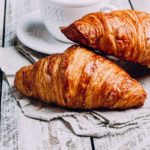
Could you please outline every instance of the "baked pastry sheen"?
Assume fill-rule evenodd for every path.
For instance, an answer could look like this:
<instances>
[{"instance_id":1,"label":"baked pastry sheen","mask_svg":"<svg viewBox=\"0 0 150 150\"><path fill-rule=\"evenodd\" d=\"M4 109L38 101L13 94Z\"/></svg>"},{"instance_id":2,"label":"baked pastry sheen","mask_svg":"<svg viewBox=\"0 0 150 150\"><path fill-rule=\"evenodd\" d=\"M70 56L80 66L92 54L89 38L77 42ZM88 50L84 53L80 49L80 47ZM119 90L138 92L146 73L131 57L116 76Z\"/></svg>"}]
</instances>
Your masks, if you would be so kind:
<instances>
[{"instance_id":1,"label":"baked pastry sheen","mask_svg":"<svg viewBox=\"0 0 150 150\"><path fill-rule=\"evenodd\" d=\"M102 13L100 12L89 14L78 20L69 26L65 28L62 28L62 32L71 40L77 43L96 49L100 50L107 54L113 55L124 60L125 60L142 64L148 66L150 69L150 15L146 13L132 10L118 10L120 11L116 11L109 13Z\"/></svg>"},{"instance_id":2,"label":"baked pastry sheen","mask_svg":"<svg viewBox=\"0 0 150 150\"><path fill-rule=\"evenodd\" d=\"M115 108L122 109L133 107L139 107L143 105L146 97L146 93L138 82L130 77L125 71L115 64L101 56L94 53L84 48L77 45L74 45L66 50L63 54L57 54L51 55L41 60L33 65L28 66L24 67L17 72L15 79L15 87L22 92L25 96L36 98L45 102L49 103L53 103L64 107L84 109L102 108L106 108L115 109Z\"/></svg>"}]
</instances>

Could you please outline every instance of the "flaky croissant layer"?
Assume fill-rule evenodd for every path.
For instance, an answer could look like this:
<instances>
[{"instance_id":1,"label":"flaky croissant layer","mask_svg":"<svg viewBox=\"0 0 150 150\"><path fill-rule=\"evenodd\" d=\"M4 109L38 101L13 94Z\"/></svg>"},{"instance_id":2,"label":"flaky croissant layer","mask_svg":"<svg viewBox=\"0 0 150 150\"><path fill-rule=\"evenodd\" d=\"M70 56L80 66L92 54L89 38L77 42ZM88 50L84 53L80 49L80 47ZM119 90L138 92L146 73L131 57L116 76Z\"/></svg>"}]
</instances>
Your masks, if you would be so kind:
<instances>
[{"instance_id":1,"label":"flaky croissant layer","mask_svg":"<svg viewBox=\"0 0 150 150\"><path fill-rule=\"evenodd\" d=\"M120 11L116 11L109 13L102 13L100 12L89 14L85 16L79 20L76 21L66 28L63 28L62 31L69 39L77 43L102 51L107 54L113 55L124 60L135 62L148 66L150 69L150 15L146 13L132 10L118 10Z\"/></svg>"},{"instance_id":2,"label":"flaky croissant layer","mask_svg":"<svg viewBox=\"0 0 150 150\"><path fill-rule=\"evenodd\" d=\"M143 105L146 97L146 93L139 83L135 80L130 77L125 71L111 61L107 60L103 57L92 52L80 46L74 45L66 50L63 54L59 54L51 55L30 66L24 67L17 72L15 79L15 87L25 95L29 97L33 97L48 103L53 103L64 107L84 109L105 108L113 109L117 108L120 109L124 109L132 107L139 107Z\"/></svg>"}]
</instances>

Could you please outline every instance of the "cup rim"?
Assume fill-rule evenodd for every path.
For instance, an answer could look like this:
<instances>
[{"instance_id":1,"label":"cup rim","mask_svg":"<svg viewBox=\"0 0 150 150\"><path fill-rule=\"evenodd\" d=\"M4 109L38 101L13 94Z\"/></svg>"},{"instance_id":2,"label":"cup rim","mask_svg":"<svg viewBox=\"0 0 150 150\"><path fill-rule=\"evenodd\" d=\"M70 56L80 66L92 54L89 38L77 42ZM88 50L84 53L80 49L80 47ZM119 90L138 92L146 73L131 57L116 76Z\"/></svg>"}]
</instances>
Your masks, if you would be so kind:
<instances>
[{"instance_id":1,"label":"cup rim","mask_svg":"<svg viewBox=\"0 0 150 150\"><path fill-rule=\"evenodd\" d=\"M75 1L69 1L71 2L64 0L48 0L54 4L67 7L85 7L95 5L101 1L99 0L81 0L81 2Z\"/></svg>"}]
</instances>

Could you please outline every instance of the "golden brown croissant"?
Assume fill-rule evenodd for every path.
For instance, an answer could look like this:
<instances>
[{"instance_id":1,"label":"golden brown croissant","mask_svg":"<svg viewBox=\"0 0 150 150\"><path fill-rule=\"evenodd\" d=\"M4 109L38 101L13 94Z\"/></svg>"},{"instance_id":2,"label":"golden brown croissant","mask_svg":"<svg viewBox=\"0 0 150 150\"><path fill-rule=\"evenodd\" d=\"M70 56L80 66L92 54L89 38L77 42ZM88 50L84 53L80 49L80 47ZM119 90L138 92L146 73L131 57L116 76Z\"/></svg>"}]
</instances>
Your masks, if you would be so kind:
<instances>
[{"instance_id":1,"label":"golden brown croissant","mask_svg":"<svg viewBox=\"0 0 150 150\"><path fill-rule=\"evenodd\" d=\"M150 69L150 15L146 13L132 10L122 10L120 11L116 11L109 13L101 13L101 12L89 14L78 20L69 26L65 28L62 28L62 32L71 40L77 43L90 47L94 49L100 50L107 54L113 55L124 60L140 63L149 67Z\"/></svg>"},{"instance_id":2,"label":"golden brown croissant","mask_svg":"<svg viewBox=\"0 0 150 150\"><path fill-rule=\"evenodd\" d=\"M30 66L24 67L17 72L15 80L15 85L17 89L21 91L24 95L36 98L48 103L54 103L60 106L72 108L86 109L101 108L105 108L116 109L114 108L123 109L133 107L139 107L143 105L146 97L146 93L138 82L130 77L125 71L118 66L112 62L84 48L77 45L74 45L66 50L63 54L59 54L51 55Z\"/></svg>"}]
</instances>

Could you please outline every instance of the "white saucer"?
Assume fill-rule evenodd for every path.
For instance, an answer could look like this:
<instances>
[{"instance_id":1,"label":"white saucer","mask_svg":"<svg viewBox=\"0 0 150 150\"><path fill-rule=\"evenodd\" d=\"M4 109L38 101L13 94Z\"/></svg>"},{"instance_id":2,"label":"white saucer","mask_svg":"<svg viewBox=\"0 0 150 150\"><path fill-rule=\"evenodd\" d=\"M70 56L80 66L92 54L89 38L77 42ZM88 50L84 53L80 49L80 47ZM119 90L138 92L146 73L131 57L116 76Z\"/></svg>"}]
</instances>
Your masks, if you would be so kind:
<instances>
[{"instance_id":1,"label":"white saucer","mask_svg":"<svg viewBox=\"0 0 150 150\"><path fill-rule=\"evenodd\" d=\"M73 44L65 43L61 42L54 38L48 31L45 27L41 19L39 11L38 13L35 13L29 16L28 16L21 21L17 27L17 29L16 33L19 40L26 46L36 51L47 54L57 53L61 53L65 51L70 45L72 45Z\"/></svg>"}]
</instances>

